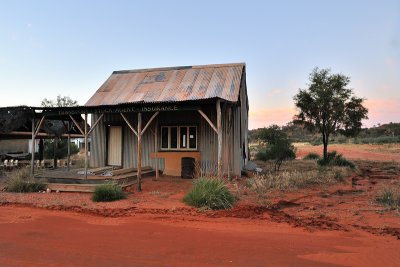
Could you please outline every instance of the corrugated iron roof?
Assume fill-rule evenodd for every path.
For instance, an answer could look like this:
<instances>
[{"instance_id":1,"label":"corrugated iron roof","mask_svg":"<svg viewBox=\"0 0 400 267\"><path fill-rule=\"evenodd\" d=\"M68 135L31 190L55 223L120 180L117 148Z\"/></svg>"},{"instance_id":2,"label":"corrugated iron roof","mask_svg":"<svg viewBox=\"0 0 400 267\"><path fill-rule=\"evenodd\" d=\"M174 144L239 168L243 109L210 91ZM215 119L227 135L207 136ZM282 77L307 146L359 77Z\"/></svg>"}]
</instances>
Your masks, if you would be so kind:
<instances>
[{"instance_id":1,"label":"corrugated iron roof","mask_svg":"<svg viewBox=\"0 0 400 267\"><path fill-rule=\"evenodd\" d=\"M244 62L243 63L227 64L171 67L163 68L114 71L111 75L88 101L85 106L114 105L128 103L133 103L178 102L190 100L201 100L205 99L218 98L232 102L238 101L241 81L245 66Z\"/></svg>"}]
</instances>

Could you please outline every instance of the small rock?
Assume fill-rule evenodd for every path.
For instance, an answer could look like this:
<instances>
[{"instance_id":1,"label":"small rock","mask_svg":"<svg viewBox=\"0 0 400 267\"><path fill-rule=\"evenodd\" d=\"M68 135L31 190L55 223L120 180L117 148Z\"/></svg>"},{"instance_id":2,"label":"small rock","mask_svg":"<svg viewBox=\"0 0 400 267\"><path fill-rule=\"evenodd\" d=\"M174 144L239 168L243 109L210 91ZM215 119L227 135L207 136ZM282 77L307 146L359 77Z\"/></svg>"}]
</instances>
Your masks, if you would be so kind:
<instances>
[{"instance_id":1,"label":"small rock","mask_svg":"<svg viewBox=\"0 0 400 267\"><path fill-rule=\"evenodd\" d=\"M47 188L46 191L47 193L51 193L51 189L49 188Z\"/></svg>"},{"instance_id":2,"label":"small rock","mask_svg":"<svg viewBox=\"0 0 400 267\"><path fill-rule=\"evenodd\" d=\"M253 161L248 161L246 165L244 167L245 170L250 171L254 171L257 167L256 163L252 162Z\"/></svg>"},{"instance_id":3,"label":"small rock","mask_svg":"<svg viewBox=\"0 0 400 267\"><path fill-rule=\"evenodd\" d=\"M56 190L56 193L60 193L60 191L58 190Z\"/></svg>"}]
</instances>

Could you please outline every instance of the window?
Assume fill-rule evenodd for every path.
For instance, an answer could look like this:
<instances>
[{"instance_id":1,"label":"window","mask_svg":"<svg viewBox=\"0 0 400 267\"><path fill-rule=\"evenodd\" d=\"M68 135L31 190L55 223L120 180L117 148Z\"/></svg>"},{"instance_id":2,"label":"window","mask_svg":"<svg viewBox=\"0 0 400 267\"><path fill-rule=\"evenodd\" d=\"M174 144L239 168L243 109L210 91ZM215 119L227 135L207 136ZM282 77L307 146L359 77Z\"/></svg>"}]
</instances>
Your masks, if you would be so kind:
<instances>
[{"instance_id":1,"label":"window","mask_svg":"<svg viewBox=\"0 0 400 267\"><path fill-rule=\"evenodd\" d=\"M161 150L197 150L197 126L161 126Z\"/></svg>"}]
</instances>

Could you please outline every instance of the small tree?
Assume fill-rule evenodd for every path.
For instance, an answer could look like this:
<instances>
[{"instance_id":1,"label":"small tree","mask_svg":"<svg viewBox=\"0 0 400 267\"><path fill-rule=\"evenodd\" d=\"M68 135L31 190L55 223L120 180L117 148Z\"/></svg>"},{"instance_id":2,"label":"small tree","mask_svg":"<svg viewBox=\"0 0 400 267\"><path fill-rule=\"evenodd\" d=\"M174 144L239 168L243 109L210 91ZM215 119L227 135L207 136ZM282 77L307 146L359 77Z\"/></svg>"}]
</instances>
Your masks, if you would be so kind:
<instances>
[{"instance_id":1,"label":"small tree","mask_svg":"<svg viewBox=\"0 0 400 267\"><path fill-rule=\"evenodd\" d=\"M327 159L328 153L327 149L330 135L336 133L340 133L346 136L355 136L361 131L362 119L367 119L368 110L363 105L363 99L355 96L352 89L347 88L350 82L350 78L341 74L331 74L329 69L321 69L315 68L309 77L310 83L306 89L299 89L299 93L294 96L295 105L299 112L294 118L294 122L304 124L310 131L317 131L322 134L323 150L324 159Z\"/></svg>"},{"instance_id":2,"label":"small tree","mask_svg":"<svg viewBox=\"0 0 400 267\"><path fill-rule=\"evenodd\" d=\"M44 143L44 157L47 159L52 159L56 158L57 159L61 159L67 157L68 153L68 141L65 139L58 139L58 138L53 140L51 139L45 140ZM71 142L70 147L70 155L78 154L79 150L78 146ZM54 147L58 148L55 151ZM57 144L53 143L57 142Z\"/></svg>"},{"instance_id":3,"label":"small tree","mask_svg":"<svg viewBox=\"0 0 400 267\"><path fill-rule=\"evenodd\" d=\"M259 132L258 137L261 140L266 143L266 147L264 151L257 152L256 158L264 161L271 160L275 160L274 170L279 171L281 164L286 160L295 159L295 149L291 142L287 136L287 135L280 127L276 125L271 126L263 129Z\"/></svg>"},{"instance_id":4,"label":"small tree","mask_svg":"<svg viewBox=\"0 0 400 267\"><path fill-rule=\"evenodd\" d=\"M52 142L53 146L53 152L51 153L50 154L49 149L45 147L45 153L45 157L47 157L51 154L53 155L54 167L58 166L57 165L57 159L64 153L61 151L56 151L60 149L58 146L60 143L58 136L65 131L65 123L61 121L53 120L46 120L44 127L51 131L55 134L54 141ZM72 100L71 97L58 95L56 100L51 100L44 98L41 102L41 107L68 107L77 106L78 104L77 100ZM48 142L44 144L48 146L51 143Z\"/></svg>"},{"instance_id":5,"label":"small tree","mask_svg":"<svg viewBox=\"0 0 400 267\"><path fill-rule=\"evenodd\" d=\"M44 107L69 107L78 106L78 102L75 100L73 100L70 98L71 97L58 95L56 99L57 100L50 100L46 98L44 98L41 102L41 106Z\"/></svg>"}]
</instances>

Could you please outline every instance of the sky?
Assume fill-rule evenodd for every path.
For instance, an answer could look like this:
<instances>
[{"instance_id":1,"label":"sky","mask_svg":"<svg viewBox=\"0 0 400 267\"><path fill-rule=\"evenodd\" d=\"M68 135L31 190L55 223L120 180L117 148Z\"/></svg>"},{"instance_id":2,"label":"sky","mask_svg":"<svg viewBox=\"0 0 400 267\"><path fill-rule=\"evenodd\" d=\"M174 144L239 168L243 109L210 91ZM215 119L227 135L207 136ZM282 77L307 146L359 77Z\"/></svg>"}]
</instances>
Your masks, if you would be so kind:
<instances>
[{"instance_id":1,"label":"sky","mask_svg":"<svg viewBox=\"0 0 400 267\"><path fill-rule=\"evenodd\" d=\"M219 1L215 0L189 1L170 0L166 1L73 1L36 1L0 0L0 106L29 105L38 106L43 98L55 99L57 95L69 96L83 105L108 77L115 70L174 66L245 62L246 66L249 103L249 129L272 125L286 125L296 112L293 97L299 89L307 87L309 74L315 67L331 69L333 73L341 73L351 78L350 86L358 97L366 98L365 103L369 110L369 119L363 122L365 126L373 126L379 123L400 122L400 0L394 1L347 1L342 0L328 1L295 0L289 1Z\"/></svg>"}]
</instances>

